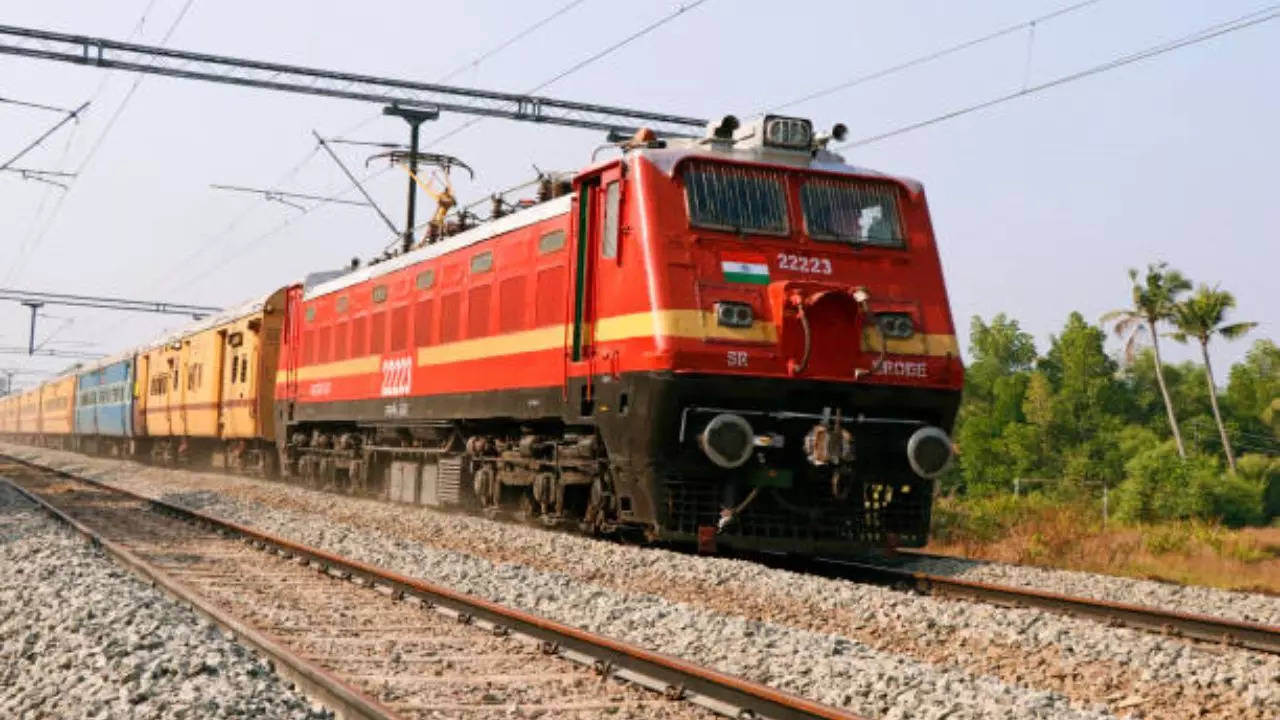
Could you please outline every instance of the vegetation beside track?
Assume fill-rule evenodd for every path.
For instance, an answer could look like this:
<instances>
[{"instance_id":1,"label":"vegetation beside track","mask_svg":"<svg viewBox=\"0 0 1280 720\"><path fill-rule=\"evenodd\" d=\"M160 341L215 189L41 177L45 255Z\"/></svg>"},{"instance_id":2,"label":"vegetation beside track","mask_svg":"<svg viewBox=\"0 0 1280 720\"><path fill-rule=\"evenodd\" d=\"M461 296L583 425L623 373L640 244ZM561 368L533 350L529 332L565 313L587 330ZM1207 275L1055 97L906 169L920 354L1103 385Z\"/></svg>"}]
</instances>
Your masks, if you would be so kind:
<instances>
[{"instance_id":1,"label":"vegetation beside track","mask_svg":"<svg viewBox=\"0 0 1280 720\"><path fill-rule=\"evenodd\" d=\"M1001 562L1057 568L1280 595L1280 527L1229 528L1219 523L1193 519L1131 524L1113 521L1103 526L1099 501L1067 501L1036 494L1022 497L1006 495L977 498L943 498L935 510L933 540L927 551Z\"/></svg>"},{"instance_id":2,"label":"vegetation beside track","mask_svg":"<svg viewBox=\"0 0 1280 720\"><path fill-rule=\"evenodd\" d=\"M1004 314L971 320L965 394L956 427L957 463L941 480L930 550L996 560L1280 593L1280 348L1270 339L1257 339L1243 360L1230 368L1225 389L1214 385L1209 367L1211 340L1236 339L1257 329L1255 323L1230 321L1234 298L1223 290L1202 285L1193 292L1191 281L1162 263L1131 271L1132 306L1105 314L1096 325L1074 311L1043 354L1015 319ZM1172 339L1201 349L1199 362L1164 364L1158 350ZM1115 357L1104 346L1110 329L1123 341Z\"/></svg>"}]
</instances>

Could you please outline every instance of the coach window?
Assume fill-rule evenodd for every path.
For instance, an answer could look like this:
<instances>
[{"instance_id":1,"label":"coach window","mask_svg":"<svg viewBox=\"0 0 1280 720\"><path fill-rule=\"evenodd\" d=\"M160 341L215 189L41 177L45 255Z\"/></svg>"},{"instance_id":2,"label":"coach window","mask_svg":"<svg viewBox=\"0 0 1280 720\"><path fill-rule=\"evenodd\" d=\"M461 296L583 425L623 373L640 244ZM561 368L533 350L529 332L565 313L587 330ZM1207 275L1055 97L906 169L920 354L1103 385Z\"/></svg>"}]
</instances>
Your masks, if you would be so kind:
<instances>
[{"instance_id":1,"label":"coach window","mask_svg":"<svg viewBox=\"0 0 1280 720\"><path fill-rule=\"evenodd\" d=\"M616 181L608 183L606 190L605 215L601 250L603 258L612 259L617 257L618 251L620 212L620 184Z\"/></svg>"},{"instance_id":2,"label":"coach window","mask_svg":"<svg viewBox=\"0 0 1280 720\"><path fill-rule=\"evenodd\" d=\"M315 320L316 313L316 309L315 304L306 308L305 313L305 322L310 323Z\"/></svg>"},{"instance_id":3,"label":"coach window","mask_svg":"<svg viewBox=\"0 0 1280 720\"><path fill-rule=\"evenodd\" d=\"M564 230L558 229L545 234L539 238L538 249L538 253L544 255L560 250L565 246L566 238L566 234Z\"/></svg>"},{"instance_id":4,"label":"coach window","mask_svg":"<svg viewBox=\"0 0 1280 720\"><path fill-rule=\"evenodd\" d=\"M415 287L419 290L425 290L430 288L434 285L435 273L433 269L428 269L421 272L416 276L415 283Z\"/></svg>"},{"instance_id":5,"label":"coach window","mask_svg":"<svg viewBox=\"0 0 1280 720\"><path fill-rule=\"evenodd\" d=\"M374 303L381 303L386 301L388 294L388 290L386 285L378 285L373 288L371 296Z\"/></svg>"},{"instance_id":6,"label":"coach window","mask_svg":"<svg viewBox=\"0 0 1280 720\"><path fill-rule=\"evenodd\" d=\"M240 383L244 384L247 380L247 368L248 362L246 357L242 357L240 367Z\"/></svg>"},{"instance_id":7,"label":"coach window","mask_svg":"<svg viewBox=\"0 0 1280 720\"><path fill-rule=\"evenodd\" d=\"M234 384L236 381L238 367L239 357L238 355L233 355L231 362L230 378L230 382Z\"/></svg>"},{"instance_id":8,"label":"coach window","mask_svg":"<svg viewBox=\"0 0 1280 720\"><path fill-rule=\"evenodd\" d=\"M348 297L344 295L338 298L335 303L335 311L338 313L344 313L347 311L349 303Z\"/></svg>"}]
</instances>

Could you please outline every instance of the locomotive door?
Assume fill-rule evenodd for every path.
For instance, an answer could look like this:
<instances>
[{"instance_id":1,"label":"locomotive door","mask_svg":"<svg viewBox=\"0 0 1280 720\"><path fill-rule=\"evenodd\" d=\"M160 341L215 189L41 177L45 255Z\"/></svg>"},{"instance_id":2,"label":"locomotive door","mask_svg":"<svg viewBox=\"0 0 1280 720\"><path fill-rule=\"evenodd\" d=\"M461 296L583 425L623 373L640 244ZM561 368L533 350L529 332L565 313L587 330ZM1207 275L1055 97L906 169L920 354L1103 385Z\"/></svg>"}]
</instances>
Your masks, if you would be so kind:
<instances>
[{"instance_id":1,"label":"locomotive door","mask_svg":"<svg viewBox=\"0 0 1280 720\"><path fill-rule=\"evenodd\" d=\"M576 236L578 241L575 247L572 330L568 355L572 363L590 362L594 355L594 325L599 311L598 302L599 287L618 280L616 267L619 255L619 239L621 219L621 176L619 166L615 165L596 176L582 181L577 196Z\"/></svg>"},{"instance_id":2,"label":"locomotive door","mask_svg":"<svg viewBox=\"0 0 1280 720\"><path fill-rule=\"evenodd\" d=\"M591 271L598 232L596 219L597 199L600 183L597 177L583 180L578 191L575 230L575 252L572 301L572 326L568 356L570 363L580 363L589 356L589 335L591 328L592 293L591 288Z\"/></svg>"},{"instance_id":3,"label":"locomotive door","mask_svg":"<svg viewBox=\"0 0 1280 720\"><path fill-rule=\"evenodd\" d=\"M133 412L132 435L137 436L144 436L148 435L147 418L147 409L150 401L149 390L149 383L151 379L149 357L146 351L136 354L133 383L133 401L132 406Z\"/></svg>"}]
</instances>

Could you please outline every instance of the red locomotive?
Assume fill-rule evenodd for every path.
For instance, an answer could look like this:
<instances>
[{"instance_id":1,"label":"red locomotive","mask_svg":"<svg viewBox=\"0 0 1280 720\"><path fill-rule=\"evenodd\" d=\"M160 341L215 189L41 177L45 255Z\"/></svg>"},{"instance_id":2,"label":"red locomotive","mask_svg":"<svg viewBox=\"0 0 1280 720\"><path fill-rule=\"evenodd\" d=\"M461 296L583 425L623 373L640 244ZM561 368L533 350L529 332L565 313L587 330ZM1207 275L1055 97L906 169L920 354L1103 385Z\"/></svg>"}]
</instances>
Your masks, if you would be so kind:
<instances>
[{"instance_id":1,"label":"red locomotive","mask_svg":"<svg viewBox=\"0 0 1280 720\"><path fill-rule=\"evenodd\" d=\"M768 115L743 128L730 116L696 140L659 140L643 131L620 146L622 156L594 164L565 182L547 181L537 203L375 264L290 288L275 388L277 441L283 475L314 483L384 493L393 500L521 514L551 524L572 523L593 531L638 531L651 541L839 555L882 544L921 545L927 540L934 478L951 459L950 431L960 398L963 370L924 193L916 182L852 167L825 147L833 135L816 135L808 120Z\"/></svg>"}]
</instances>

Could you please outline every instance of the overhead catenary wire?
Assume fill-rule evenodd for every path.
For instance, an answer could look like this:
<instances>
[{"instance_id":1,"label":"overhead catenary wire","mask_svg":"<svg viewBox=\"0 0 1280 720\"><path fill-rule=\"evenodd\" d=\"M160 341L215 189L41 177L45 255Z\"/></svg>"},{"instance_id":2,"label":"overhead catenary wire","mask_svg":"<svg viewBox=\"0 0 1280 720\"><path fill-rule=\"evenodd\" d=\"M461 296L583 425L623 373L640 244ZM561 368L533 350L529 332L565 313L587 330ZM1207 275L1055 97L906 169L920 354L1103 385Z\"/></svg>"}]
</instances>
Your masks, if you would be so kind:
<instances>
[{"instance_id":1,"label":"overhead catenary wire","mask_svg":"<svg viewBox=\"0 0 1280 720\"><path fill-rule=\"evenodd\" d=\"M65 108L37 103L17 100L10 98L0 97L0 104L10 105L15 106L64 113L70 113L74 111Z\"/></svg>"},{"instance_id":2,"label":"overhead catenary wire","mask_svg":"<svg viewBox=\"0 0 1280 720\"><path fill-rule=\"evenodd\" d=\"M708 0L694 0L694 2L678 6L675 10L667 14L614 43L581 60L525 92L529 93L537 92L577 72L650 33L704 4ZM423 147L430 148L480 123L484 118L475 117L426 143Z\"/></svg>"},{"instance_id":3,"label":"overhead catenary wire","mask_svg":"<svg viewBox=\"0 0 1280 720\"><path fill-rule=\"evenodd\" d=\"M63 206L76 184L73 180L59 197L43 227L25 250L24 254L17 258L5 276L6 282L21 271L30 260L54 225ZM139 72L124 97L105 124L104 128L77 167L74 174L80 176L101 147L139 87L145 76ZM168 42L196 0L186 0L160 42L162 46ZM135 30L135 34L140 30L157 0L151 0L144 10ZM96 92L100 93L105 86L105 79Z\"/></svg>"},{"instance_id":4,"label":"overhead catenary wire","mask_svg":"<svg viewBox=\"0 0 1280 720\"><path fill-rule=\"evenodd\" d=\"M588 0L572 0L551 13L519 31L507 39L464 64L438 78L437 82L443 82L479 65L483 62L532 34L544 26L586 2Z\"/></svg>"},{"instance_id":5,"label":"overhead catenary wire","mask_svg":"<svg viewBox=\"0 0 1280 720\"><path fill-rule=\"evenodd\" d=\"M436 83L441 83L505 50L581 4L587 0L575 0L534 22L500 43L483 52L475 58L436 79ZM185 266L202 255L229 235L262 204L253 203L248 205L219 231L182 260L177 266ZM317 156L322 147L317 144L272 185L278 186L290 181ZM307 207L297 215L276 226L266 233L254 236L254 243L270 238L325 204L318 203ZM384 116L380 111L341 131L338 135L346 135L358 131ZM365 174L359 183L366 183L390 171L388 166ZM356 187L348 187L339 197L347 196ZM331 196L339 190L335 188L323 193Z\"/></svg>"},{"instance_id":6,"label":"overhead catenary wire","mask_svg":"<svg viewBox=\"0 0 1280 720\"><path fill-rule=\"evenodd\" d=\"M923 120L855 140L838 146L837 150L860 147L927 127L1102 73L1270 21L1280 17L1280 4L1274 4L1230 20L1206 27L1184 36L1078 71L1064 75L999 96Z\"/></svg>"},{"instance_id":7,"label":"overhead catenary wire","mask_svg":"<svg viewBox=\"0 0 1280 720\"><path fill-rule=\"evenodd\" d=\"M67 111L65 116L46 130L34 140L30 142L14 155L0 165L0 171L8 169L17 161L37 147L58 130L68 123L79 118L80 114L91 104L87 101L72 111Z\"/></svg>"},{"instance_id":8,"label":"overhead catenary wire","mask_svg":"<svg viewBox=\"0 0 1280 720\"><path fill-rule=\"evenodd\" d=\"M557 73L528 91L530 93L536 92L600 60L619 49L707 2L707 0L695 0L694 2L679 6L677 9L588 57ZM210 276L231 261L240 257L239 253L245 249L260 246L266 240L283 231L323 204L319 204L310 207L264 233L257 235L213 267L192 278L191 282ZM424 144L423 148L429 147L456 133L473 125L482 118L476 118L446 135ZM362 177L360 182L365 183L389 171L392 166L388 166ZM339 197L345 196L356 188L348 187Z\"/></svg>"},{"instance_id":9,"label":"overhead catenary wire","mask_svg":"<svg viewBox=\"0 0 1280 720\"><path fill-rule=\"evenodd\" d=\"M1103 0L1085 0L1059 9L985 34L881 69L860 75L839 83L773 106L756 114L761 115L767 112L777 112L804 103L827 96L931 62L1024 30L1032 30L1038 25L1096 4Z\"/></svg>"}]
</instances>

